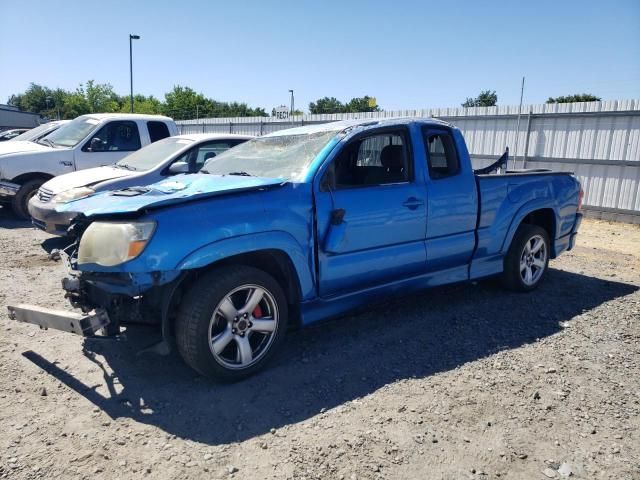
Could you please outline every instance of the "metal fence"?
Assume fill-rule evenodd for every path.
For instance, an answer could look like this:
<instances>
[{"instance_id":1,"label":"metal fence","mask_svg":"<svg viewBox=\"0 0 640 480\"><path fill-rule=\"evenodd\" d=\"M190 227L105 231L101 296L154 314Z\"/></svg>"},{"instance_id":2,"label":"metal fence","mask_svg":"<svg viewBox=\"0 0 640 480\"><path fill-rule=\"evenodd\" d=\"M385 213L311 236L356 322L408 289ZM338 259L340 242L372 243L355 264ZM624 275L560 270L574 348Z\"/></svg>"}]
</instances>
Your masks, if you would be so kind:
<instances>
[{"instance_id":1,"label":"metal fence","mask_svg":"<svg viewBox=\"0 0 640 480\"><path fill-rule=\"evenodd\" d=\"M178 122L181 133L236 133L260 135L295 126L314 124L353 118L436 117L454 124L463 131L475 168L485 166L502 154L505 146L509 146L513 160L510 167L541 168L575 172L585 191L585 209L593 216L636 223L640 223L640 100L616 100L616 101L557 104L524 105L519 115L519 106L512 106L408 110L353 114L304 115L285 120L268 117L211 118Z\"/></svg>"}]
</instances>

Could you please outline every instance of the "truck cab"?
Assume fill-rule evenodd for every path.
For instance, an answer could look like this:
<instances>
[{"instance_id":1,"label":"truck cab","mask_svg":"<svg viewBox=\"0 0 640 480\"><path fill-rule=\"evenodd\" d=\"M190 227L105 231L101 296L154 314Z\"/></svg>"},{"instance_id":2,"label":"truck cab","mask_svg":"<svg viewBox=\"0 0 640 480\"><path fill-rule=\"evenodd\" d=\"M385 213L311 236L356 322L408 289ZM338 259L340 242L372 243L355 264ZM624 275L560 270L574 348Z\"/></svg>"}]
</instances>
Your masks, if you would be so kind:
<instances>
[{"instance_id":1,"label":"truck cab","mask_svg":"<svg viewBox=\"0 0 640 480\"><path fill-rule=\"evenodd\" d=\"M29 200L43 183L56 176L78 170L113 164L130 153L158 140L177 134L177 127L172 119L163 116L131 114L91 114L78 117L37 142L16 142L15 152L10 148L0 150L0 201L11 205L15 214L22 218L28 218L27 204Z\"/></svg>"}]
</instances>

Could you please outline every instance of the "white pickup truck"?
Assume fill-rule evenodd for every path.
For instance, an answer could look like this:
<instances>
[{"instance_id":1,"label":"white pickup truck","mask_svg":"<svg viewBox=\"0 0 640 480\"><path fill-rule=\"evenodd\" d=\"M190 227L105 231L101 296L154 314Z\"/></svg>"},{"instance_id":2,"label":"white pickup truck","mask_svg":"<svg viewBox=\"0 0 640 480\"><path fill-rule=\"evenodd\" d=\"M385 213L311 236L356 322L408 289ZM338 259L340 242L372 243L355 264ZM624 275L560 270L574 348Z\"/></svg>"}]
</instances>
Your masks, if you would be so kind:
<instances>
[{"instance_id":1,"label":"white pickup truck","mask_svg":"<svg viewBox=\"0 0 640 480\"><path fill-rule=\"evenodd\" d=\"M27 206L29 200L43 183L55 176L83 169L113 164L132 152L158 140L178 134L177 126L173 120L165 116L134 114L88 114L77 118L37 142L5 142L19 145L0 149L0 203L10 204L16 215L22 218L29 218Z\"/></svg>"}]
</instances>

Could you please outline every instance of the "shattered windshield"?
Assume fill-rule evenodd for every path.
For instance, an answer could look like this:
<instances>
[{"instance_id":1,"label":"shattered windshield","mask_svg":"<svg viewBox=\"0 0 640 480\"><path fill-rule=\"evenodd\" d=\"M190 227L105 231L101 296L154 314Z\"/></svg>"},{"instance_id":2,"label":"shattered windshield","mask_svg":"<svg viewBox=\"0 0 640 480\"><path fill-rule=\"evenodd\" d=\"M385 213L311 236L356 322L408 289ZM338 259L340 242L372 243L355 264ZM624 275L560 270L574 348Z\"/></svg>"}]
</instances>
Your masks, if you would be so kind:
<instances>
[{"instance_id":1,"label":"shattered windshield","mask_svg":"<svg viewBox=\"0 0 640 480\"><path fill-rule=\"evenodd\" d=\"M291 180L297 180L301 179L312 161L338 132L334 130L302 134L272 136L257 138L230 149L206 162L201 172L219 175L234 175L253 176L269 178L281 178Z\"/></svg>"}]
</instances>

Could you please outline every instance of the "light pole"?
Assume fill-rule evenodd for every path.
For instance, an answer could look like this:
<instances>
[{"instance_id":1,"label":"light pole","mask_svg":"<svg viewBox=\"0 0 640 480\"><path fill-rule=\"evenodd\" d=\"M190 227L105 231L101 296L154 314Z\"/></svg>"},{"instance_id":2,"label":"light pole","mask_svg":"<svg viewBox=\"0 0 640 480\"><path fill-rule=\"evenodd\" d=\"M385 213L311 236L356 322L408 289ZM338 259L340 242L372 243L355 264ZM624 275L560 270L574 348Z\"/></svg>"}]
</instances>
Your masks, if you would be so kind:
<instances>
[{"instance_id":1,"label":"light pole","mask_svg":"<svg viewBox=\"0 0 640 480\"><path fill-rule=\"evenodd\" d=\"M294 112L294 90L290 89L291 90L288 90L291 96L291 100L290 103L291 107L290 114L292 116Z\"/></svg>"},{"instance_id":2,"label":"light pole","mask_svg":"<svg viewBox=\"0 0 640 480\"><path fill-rule=\"evenodd\" d=\"M131 113L134 113L133 87L133 83L132 70L133 72L132 63L132 40L136 40L140 39L140 35L134 35L130 34L129 36L130 44L130 97L131 109Z\"/></svg>"}]
</instances>

